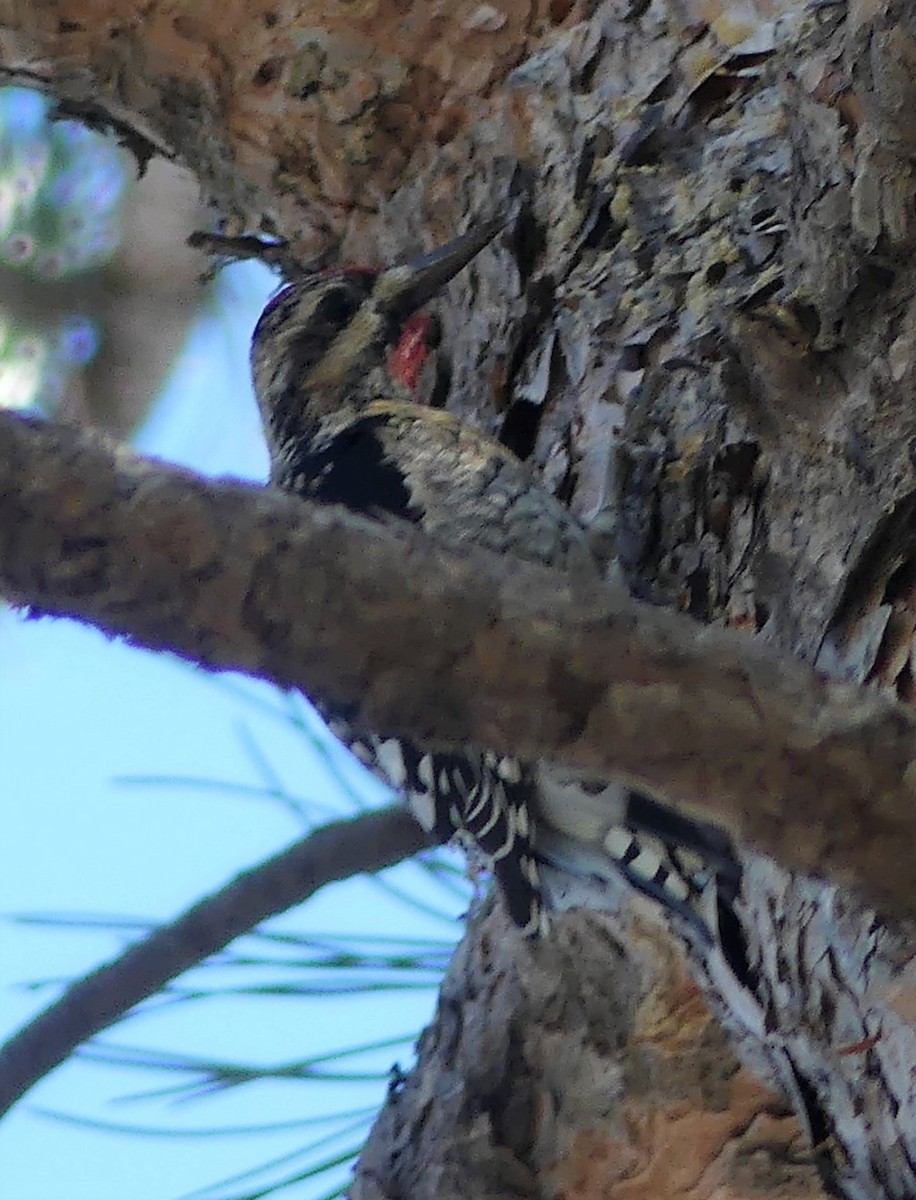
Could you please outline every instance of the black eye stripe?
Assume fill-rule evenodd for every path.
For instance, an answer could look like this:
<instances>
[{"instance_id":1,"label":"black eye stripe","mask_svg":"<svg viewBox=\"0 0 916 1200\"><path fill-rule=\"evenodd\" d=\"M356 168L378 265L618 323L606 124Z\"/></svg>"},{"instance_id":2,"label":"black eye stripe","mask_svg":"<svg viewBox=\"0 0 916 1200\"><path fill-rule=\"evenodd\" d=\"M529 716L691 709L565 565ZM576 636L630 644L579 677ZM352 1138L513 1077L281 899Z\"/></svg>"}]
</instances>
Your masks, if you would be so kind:
<instances>
[{"instance_id":1,"label":"black eye stripe","mask_svg":"<svg viewBox=\"0 0 916 1200\"><path fill-rule=\"evenodd\" d=\"M342 326L349 322L358 310L360 302L350 289L343 285L330 288L320 299L315 310L315 317L333 326Z\"/></svg>"}]
</instances>

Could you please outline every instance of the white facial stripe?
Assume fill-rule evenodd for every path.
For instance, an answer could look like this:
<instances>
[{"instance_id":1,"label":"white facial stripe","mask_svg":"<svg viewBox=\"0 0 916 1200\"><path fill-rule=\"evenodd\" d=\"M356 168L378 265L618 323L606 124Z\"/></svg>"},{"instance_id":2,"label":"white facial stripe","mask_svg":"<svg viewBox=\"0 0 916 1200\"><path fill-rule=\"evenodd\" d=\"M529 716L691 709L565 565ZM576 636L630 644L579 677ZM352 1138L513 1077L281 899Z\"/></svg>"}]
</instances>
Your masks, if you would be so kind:
<instances>
[{"instance_id":1,"label":"white facial stripe","mask_svg":"<svg viewBox=\"0 0 916 1200\"><path fill-rule=\"evenodd\" d=\"M359 360L376 339L382 325L382 317L371 304L364 303L347 326L338 333L325 354L310 373L303 385L306 389L315 389L325 386L338 386L353 362Z\"/></svg>"},{"instance_id":2,"label":"white facial stripe","mask_svg":"<svg viewBox=\"0 0 916 1200\"><path fill-rule=\"evenodd\" d=\"M378 275L373 288L373 297L379 304L384 305L401 294L414 273L411 267L406 265L401 265L384 270Z\"/></svg>"}]
</instances>

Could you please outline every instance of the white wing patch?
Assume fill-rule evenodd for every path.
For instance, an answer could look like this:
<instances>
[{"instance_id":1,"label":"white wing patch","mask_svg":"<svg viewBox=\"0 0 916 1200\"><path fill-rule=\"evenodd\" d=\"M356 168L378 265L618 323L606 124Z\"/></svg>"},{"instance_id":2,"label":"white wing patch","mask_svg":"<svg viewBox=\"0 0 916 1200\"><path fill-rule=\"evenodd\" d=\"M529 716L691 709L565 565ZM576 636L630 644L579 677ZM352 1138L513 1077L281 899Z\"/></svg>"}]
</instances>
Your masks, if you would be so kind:
<instances>
[{"instance_id":1,"label":"white wing patch","mask_svg":"<svg viewBox=\"0 0 916 1200\"><path fill-rule=\"evenodd\" d=\"M431 756L425 753L420 759L417 766L417 776L420 782L430 793L433 792L435 786L433 764Z\"/></svg>"},{"instance_id":2,"label":"white wing patch","mask_svg":"<svg viewBox=\"0 0 916 1200\"><path fill-rule=\"evenodd\" d=\"M407 781L407 774L400 742L395 737L377 742L376 751L378 764L385 773L393 788L400 791L405 789Z\"/></svg>"},{"instance_id":3,"label":"white wing patch","mask_svg":"<svg viewBox=\"0 0 916 1200\"><path fill-rule=\"evenodd\" d=\"M505 782L512 784L516 784L520 783L522 776L521 767L519 763L515 758L509 757L502 757L498 760L497 767L497 772L500 778Z\"/></svg>"},{"instance_id":4,"label":"white wing patch","mask_svg":"<svg viewBox=\"0 0 916 1200\"><path fill-rule=\"evenodd\" d=\"M436 807L433 797L428 793L421 793L414 791L410 791L407 798L410 811L423 829L430 833L434 831L436 820Z\"/></svg>"}]
</instances>

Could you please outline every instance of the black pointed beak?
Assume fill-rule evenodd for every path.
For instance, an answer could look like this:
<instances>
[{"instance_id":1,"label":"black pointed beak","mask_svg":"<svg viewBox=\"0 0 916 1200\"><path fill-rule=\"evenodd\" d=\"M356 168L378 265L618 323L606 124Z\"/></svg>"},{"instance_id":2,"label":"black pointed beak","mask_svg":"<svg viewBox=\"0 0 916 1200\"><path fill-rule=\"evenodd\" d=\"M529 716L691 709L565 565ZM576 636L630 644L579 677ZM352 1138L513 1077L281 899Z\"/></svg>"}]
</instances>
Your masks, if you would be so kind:
<instances>
[{"instance_id":1,"label":"black pointed beak","mask_svg":"<svg viewBox=\"0 0 916 1200\"><path fill-rule=\"evenodd\" d=\"M506 226L508 218L500 215L452 241L406 264L385 269L378 274L373 290L373 298L378 307L400 323L432 298Z\"/></svg>"}]
</instances>

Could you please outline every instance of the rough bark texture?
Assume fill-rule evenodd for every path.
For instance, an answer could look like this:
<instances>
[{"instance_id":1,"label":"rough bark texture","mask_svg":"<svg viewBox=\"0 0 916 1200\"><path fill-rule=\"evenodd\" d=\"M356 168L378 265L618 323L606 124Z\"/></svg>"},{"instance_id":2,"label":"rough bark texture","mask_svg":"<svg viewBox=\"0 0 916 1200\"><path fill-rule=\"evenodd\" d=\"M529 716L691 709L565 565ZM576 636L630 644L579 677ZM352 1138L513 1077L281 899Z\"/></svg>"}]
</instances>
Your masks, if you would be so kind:
<instances>
[{"instance_id":1,"label":"rough bark texture","mask_svg":"<svg viewBox=\"0 0 916 1200\"><path fill-rule=\"evenodd\" d=\"M245 484L212 485L183 470L160 467L73 431L0 413L0 586L7 597L41 615L76 616L152 649L171 649L213 668L241 670L348 707L364 726L442 748L484 744L531 761L540 756L607 776L619 775L721 821L736 835L799 869L822 872L856 887L887 910L905 914L916 908L916 883L905 847L913 842L916 777L916 721L904 706L830 680L746 637L633 601L622 589L503 560L482 550L451 553L408 526L392 528Z\"/></svg>"},{"instance_id":2,"label":"rough bark texture","mask_svg":"<svg viewBox=\"0 0 916 1200\"><path fill-rule=\"evenodd\" d=\"M184 4L69 1L6 4L19 39L4 55L75 99L90 99L196 168L207 192L251 225L264 215L310 254L343 237L346 255L372 261L444 238L465 218L514 197L521 209L514 237L454 284L443 307L443 350L430 379L431 396L503 437L585 518L600 514L633 592L708 621L751 630L783 650L911 700L914 688L914 315L914 13L909 0L807 5L768 0L718 6L714 0L482 5L221 4L216 25ZM665 951L615 950L602 923L576 919L553 943L513 966L505 939L476 928L457 961L412 1083L392 1099L362 1160L358 1194L634 1196L636 1168L622 1181L621 1161L655 1163L654 1194L705 1196L814 1194L796 1161L747 1150L755 1110L767 1145L792 1143L767 1124L773 1111L737 1083L715 1094L725 1133L679 1177L672 1145L687 1153L710 1107L702 1079L729 1077L715 1036L689 1045L706 1069L674 1080L659 1067L644 1095L625 1066L646 1037L648 1061L670 1065L670 1042L636 1018ZM916 1195L916 1089L912 1086L912 937L833 890L749 855L740 913L743 955L690 947L690 965L743 1055L782 1089L816 1143L824 1180L847 1198ZM666 1102L680 1086L695 1123L676 1133ZM641 1129L671 1127L639 1160ZM659 1010L679 1012L671 975ZM597 1052L588 1039L606 1018ZM580 990L601 1002L566 1002Z\"/></svg>"},{"instance_id":3,"label":"rough bark texture","mask_svg":"<svg viewBox=\"0 0 916 1200\"><path fill-rule=\"evenodd\" d=\"M390 1099L362 1158L353 1200L395 1195L452 1200L462 1197L625 1197L632 1200L777 1196L784 1200L821 1197L816 1172L788 1110L731 1058L722 1033L664 935L651 922L629 921L625 939L600 918L578 914L565 921L553 938L531 950L523 950L499 914L489 915L460 947L442 989L437 1019L419 1040L419 1068Z\"/></svg>"}]
</instances>

